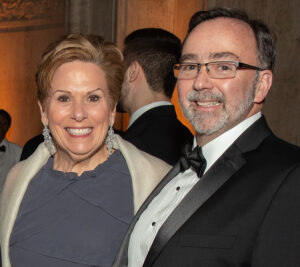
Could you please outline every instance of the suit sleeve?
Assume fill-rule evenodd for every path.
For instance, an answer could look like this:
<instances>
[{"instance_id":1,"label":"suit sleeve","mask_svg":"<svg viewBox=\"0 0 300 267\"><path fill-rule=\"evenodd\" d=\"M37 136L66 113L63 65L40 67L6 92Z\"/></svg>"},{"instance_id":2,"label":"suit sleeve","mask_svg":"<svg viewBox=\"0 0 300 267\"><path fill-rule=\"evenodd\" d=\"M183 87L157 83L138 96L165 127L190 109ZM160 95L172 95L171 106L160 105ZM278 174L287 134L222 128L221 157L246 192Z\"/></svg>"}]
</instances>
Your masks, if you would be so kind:
<instances>
[{"instance_id":1,"label":"suit sleeve","mask_svg":"<svg viewBox=\"0 0 300 267\"><path fill-rule=\"evenodd\" d=\"M254 249L252 264L253 267L264 267L268 266L277 267L293 267L300 266L300 164L291 170L286 176L270 204L269 208L258 234L256 245Z\"/></svg>"}]
</instances>

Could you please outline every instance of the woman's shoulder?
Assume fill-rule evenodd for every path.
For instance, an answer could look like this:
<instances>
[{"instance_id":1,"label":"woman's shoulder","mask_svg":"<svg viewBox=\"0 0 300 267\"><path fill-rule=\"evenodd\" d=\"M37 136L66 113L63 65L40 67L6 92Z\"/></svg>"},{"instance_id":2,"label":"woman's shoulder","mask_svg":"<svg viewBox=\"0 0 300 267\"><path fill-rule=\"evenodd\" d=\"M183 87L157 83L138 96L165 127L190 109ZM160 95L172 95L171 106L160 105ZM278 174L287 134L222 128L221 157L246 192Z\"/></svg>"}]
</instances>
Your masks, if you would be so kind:
<instances>
[{"instance_id":1,"label":"woman's shoulder","mask_svg":"<svg viewBox=\"0 0 300 267\"><path fill-rule=\"evenodd\" d=\"M4 186L2 190L1 197L1 202L0 200L1 206L0 210L2 211L3 209L3 205L5 205L7 203L8 199L12 194L13 189L14 190L16 182L24 164L24 161L20 161L22 162L19 162L11 168L6 178Z\"/></svg>"},{"instance_id":2,"label":"woman's shoulder","mask_svg":"<svg viewBox=\"0 0 300 267\"><path fill-rule=\"evenodd\" d=\"M2 191L1 202L1 206L5 203L7 199L8 199L12 196L14 191L17 190L31 180L34 176L40 169L45 163L48 159L50 155L42 143L31 156L25 160L21 161L14 165L7 175L3 190Z\"/></svg>"},{"instance_id":3,"label":"woman's shoulder","mask_svg":"<svg viewBox=\"0 0 300 267\"><path fill-rule=\"evenodd\" d=\"M6 183L4 184L10 183L8 182L12 183L18 176L21 171L21 170L24 165L24 161L21 161L19 162L12 167L9 172L6 179Z\"/></svg>"}]
</instances>

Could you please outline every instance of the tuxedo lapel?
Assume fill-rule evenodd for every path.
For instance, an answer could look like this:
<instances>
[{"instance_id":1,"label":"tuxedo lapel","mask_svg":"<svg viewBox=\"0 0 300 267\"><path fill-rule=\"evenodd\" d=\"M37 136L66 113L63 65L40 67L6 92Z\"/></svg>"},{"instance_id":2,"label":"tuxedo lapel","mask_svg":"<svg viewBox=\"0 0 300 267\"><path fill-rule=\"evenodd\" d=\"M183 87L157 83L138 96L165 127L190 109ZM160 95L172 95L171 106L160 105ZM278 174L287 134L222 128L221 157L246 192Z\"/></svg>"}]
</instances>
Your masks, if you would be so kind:
<instances>
[{"instance_id":1,"label":"tuxedo lapel","mask_svg":"<svg viewBox=\"0 0 300 267\"><path fill-rule=\"evenodd\" d=\"M175 209L162 226L157 235L146 258L143 266L147 267L151 266L169 240L188 219L227 181L246 163L243 153L256 149L260 144L271 132L266 123L264 117L262 117L246 130L228 149L205 174ZM167 183L179 173L180 168L178 163L174 167L150 195L141 207L130 226L114 264L113 267L127 266L128 248L128 244L131 233L136 223L143 212L156 195L164 188Z\"/></svg>"},{"instance_id":2,"label":"tuxedo lapel","mask_svg":"<svg viewBox=\"0 0 300 267\"><path fill-rule=\"evenodd\" d=\"M157 186L145 201L142 205L133 219L130 225L124 238L118 253L112 266L113 267L120 267L127 266L128 258L128 246L131 233L133 230L136 223L143 212L148 206L150 203L165 186L172 179L180 172L180 165L181 164L177 163Z\"/></svg>"},{"instance_id":3,"label":"tuxedo lapel","mask_svg":"<svg viewBox=\"0 0 300 267\"><path fill-rule=\"evenodd\" d=\"M237 146L231 146L227 151L215 164L197 183L171 214L162 226L155 239L145 260L143 267L151 266L168 241L177 231L193 214L200 207L238 170L246 163Z\"/></svg>"},{"instance_id":4,"label":"tuxedo lapel","mask_svg":"<svg viewBox=\"0 0 300 267\"><path fill-rule=\"evenodd\" d=\"M210 197L246 163L243 153L256 149L267 136L271 134L271 133L265 121L264 116L251 126L237 139L235 143L228 148L225 152L196 184L170 215L160 229L153 243L145 260L143 267L147 267L152 266L156 258L157 258L164 247L170 239L187 220L199 209Z\"/></svg>"}]
</instances>

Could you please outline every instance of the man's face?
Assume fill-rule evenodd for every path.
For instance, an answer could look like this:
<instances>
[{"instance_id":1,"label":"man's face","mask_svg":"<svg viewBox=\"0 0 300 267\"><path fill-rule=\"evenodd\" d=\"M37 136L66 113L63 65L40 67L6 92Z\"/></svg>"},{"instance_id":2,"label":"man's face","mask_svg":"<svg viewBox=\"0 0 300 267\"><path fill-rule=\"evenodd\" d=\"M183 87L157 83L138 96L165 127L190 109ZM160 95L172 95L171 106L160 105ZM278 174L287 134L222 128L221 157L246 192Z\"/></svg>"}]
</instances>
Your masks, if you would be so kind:
<instances>
[{"instance_id":1,"label":"man's face","mask_svg":"<svg viewBox=\"0 0 300 267\"><path fill-rule=\"evenodd\" d=\"M2 142L5 137L6 134L8 130L8 123L5 117L1 115L0 116L0 142Z\"/></svg>"},{"instance_id":2,"label":"man's face","mask_svg":"<svg viewBox=\"0 0 300 267\"><path fill-rule=\"evenodd\" d=\"M254 70L237 70L235 78L218 79L210 78L204 65L198 75L195 79L187 80L178 79L178 87L179 99L184 115L190 120L194 127L197 134L217 136L231 128L246 118L254 114L252 111L254 104L255 89L258 77ZM246 24L235 19L223 18L218 18L200 24L191 32L184 45L182 53L182 63L205 63L215 61L237 61L256 66L258 65L257 60L255 36L250 27Z\"/></svg>"},{"instance_id":3,"label":"man's face","mask_svg":"<svg viewBox=\"0 0 300 267\"><path fill-rule=\"evenodd\" d=\"M117 109L118 112L128 112L128 105L129 97L130 87L129 83L126 79L126 74L125 76L122 85L121 94L120 98L118 102Z\"/></svg>"}]
</instances>

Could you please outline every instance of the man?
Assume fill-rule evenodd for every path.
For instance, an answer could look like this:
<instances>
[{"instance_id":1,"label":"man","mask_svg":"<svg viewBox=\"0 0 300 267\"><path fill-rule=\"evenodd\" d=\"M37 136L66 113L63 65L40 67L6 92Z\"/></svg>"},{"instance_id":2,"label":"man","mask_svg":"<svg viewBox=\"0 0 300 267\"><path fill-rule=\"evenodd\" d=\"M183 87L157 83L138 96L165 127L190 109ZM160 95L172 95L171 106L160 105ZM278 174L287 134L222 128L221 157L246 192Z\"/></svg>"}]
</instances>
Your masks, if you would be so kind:
<instances>
[{"instance_id":1,"label":"man","mask_svg":"<svg viewBox=\"0 0 300 267\"><path fill-rule=\"evenodd\" d=\"M263 102L271 86L275 59L275 38L264 24L250 19L244 13L234 10L220 9L195 13L191 20L188 34L183 45L180 64L175 67L178 80L179 99L185 115L192 123L196 131L195 150L199 155L199 162L190 159L195 153L190 153L177 164L166 176L141 207L130 226L114 266L158 266L187 267L191 266L220 267L226 266L285 267L300 266L300 149L279 139L273 135L261 113Z\"/></svg>"},{"instance_id":2,"label":"man","mask_svg":"<svg viewBox=\"0 0 300 267\"><path fill-rule=\"evenodd\" d=\"M40 135L37 135L28 140L23 147L22 152L20 157L20 161L27 159L36 149L39 145L41 143L44 141L44 138L42 134L38 134Z\"/></svg>"},{"instance_id":3,"label":"man","mask_svg":"<svg viewBox=\"0 0 300 267\"><path fill-rule=\"evenodd\" d=\"M176 82L173 72L173 65L179 61L181 45L179 39L171 33L162 29L154 28L145 28L133 32L126 37L124 43L124 60L127 68L123 82L121 98L119 102L119 109L128 112L131 117L128 128L123 137L128 141L132 143L140 149L149 153L173 165L177 162L180 156L181 150L185 143L192 142L192 134L177 118L174 106L170 103Z\"/></svg>"},{"instance_id":4,"label":"man","mask_svg":"<svg viewBox=\"0 0 300 267\"><path fill-rule=\"evenodd\" d=\"M12 166L13 166L19 161L22 149L19 145L10 142L9 143L5 137L8 130L9 130L11 123L11 118L9 114L5 111L6 110L0 109L0 197L1 195L2 189L7 175Z\"/></svg>"}]
</instances>

